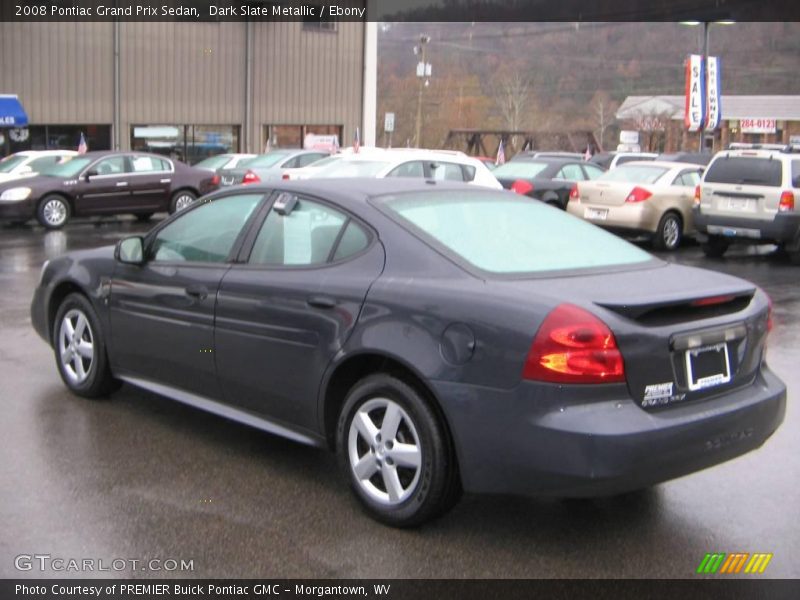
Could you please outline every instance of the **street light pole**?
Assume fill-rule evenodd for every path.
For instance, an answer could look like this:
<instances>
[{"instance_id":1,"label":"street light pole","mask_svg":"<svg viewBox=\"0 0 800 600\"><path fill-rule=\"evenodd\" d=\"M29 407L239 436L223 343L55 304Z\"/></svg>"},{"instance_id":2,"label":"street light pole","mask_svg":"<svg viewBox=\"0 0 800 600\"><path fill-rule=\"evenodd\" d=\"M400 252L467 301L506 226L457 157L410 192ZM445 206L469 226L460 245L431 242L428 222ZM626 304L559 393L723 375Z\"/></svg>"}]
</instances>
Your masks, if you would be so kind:
<instances>
[{"instance_id":1,"label":"street light pole","mask_svg":"<svg viewBox=\"0 0 800 600\"><path fill-rule=\"evenodd\" d=\"M706 77L708 67L709 49L709 29L710 23L707 21L703 21L703 48L702 52L703 60L704 77ZM706 128L704 122L700 130L701 134L700 139L700 153L706 153ZM703 102L706 102L705 110L709 110L705 97ZM707 77L704 85L708 86ZM706 97L709 91L706 88Z\"/></svg>"},{"instance_id":2,"label":"street light pole","mask_svg":"<svg viewBox=\"0 0 800 600\"><path fill-rule=\"evenodd\" d=\"M423 93L426 77L427 62L426 61L426 46L431 38L425 35L421 35L419 40L420 46L421 61L418 65L418 70L417 75L419 79L419 83L415 132L415 146L419 148L420 144L422 118L422 103ZM419 64L422 64L422 73L419 72Z\"/></svg>"}]
</instances>

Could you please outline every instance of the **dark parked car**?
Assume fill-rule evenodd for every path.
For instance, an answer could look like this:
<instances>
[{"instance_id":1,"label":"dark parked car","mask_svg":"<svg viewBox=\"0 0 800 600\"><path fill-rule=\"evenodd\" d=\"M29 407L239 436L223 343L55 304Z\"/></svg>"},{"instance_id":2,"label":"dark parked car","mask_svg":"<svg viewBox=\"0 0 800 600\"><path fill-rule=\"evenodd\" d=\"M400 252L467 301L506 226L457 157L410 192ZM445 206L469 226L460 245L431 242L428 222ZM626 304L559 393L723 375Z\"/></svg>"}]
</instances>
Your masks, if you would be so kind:
<instances>
[{"instance_id":1,"label":"dark parked car","mask_svg":"<svg viewBox=\"0 0 800 600\"><path fill-rule=\"evenodd\" d=\"M681 152L677 152L673 153L660 154L655 160L665 162L679 162L696 164L702 166L707 166L713 157L713 153Z\"/></svg>"},{"instance_id":2,"label":"dark parked car","mask_svg":"<svg viewBox=\"0 0 800 600\"><path fill-rule=\"evenodd\" d=\"M566 210L570 194L575 186L576 182L595 179L606 171L602 168L584 161L566 158L542 157L519 157L495 169L493 173L503 187Z\"/></svg>"},{"instance_id":3,"label":"dark parked car","mask_svg":"<svg viewBox=\"0 0 800 600\"><path fill-rule=\"evenodd\" d=\"M45 169L37 176L0 183L0 220L23 222L35 217L47 229L59 229L73 216L133 214L142 220L149 219L154 212L163 211L175 212L189 206L199 196L213 189L211 173L156 155L137 152L120 152L98 151L76 156Z\"/></svg>"},{"instance_id":4,"label":"dark parked car","mask_svg":"<svg viewBox=\"0 0 800 600\"><path fill-rule=\"evenodd\" d=\"M586 496L637 489L714 465L759 447L783 421L786 387L768 368L764 358L770 311L767 295L751 283L731 276L665 262L585 221L511 193L455 183L389 178L291 181L222 190L166 220L143 237L128 237L112 247L74 252L46 263L32 301L31 320L38 334L53 346L57 368L66 386L80 396L106 395L123 381L188 404L306 444L337 449L345 477L372 516L396 526L412 526L443 513L461 492Z\"/></svg>"}]
</instances>

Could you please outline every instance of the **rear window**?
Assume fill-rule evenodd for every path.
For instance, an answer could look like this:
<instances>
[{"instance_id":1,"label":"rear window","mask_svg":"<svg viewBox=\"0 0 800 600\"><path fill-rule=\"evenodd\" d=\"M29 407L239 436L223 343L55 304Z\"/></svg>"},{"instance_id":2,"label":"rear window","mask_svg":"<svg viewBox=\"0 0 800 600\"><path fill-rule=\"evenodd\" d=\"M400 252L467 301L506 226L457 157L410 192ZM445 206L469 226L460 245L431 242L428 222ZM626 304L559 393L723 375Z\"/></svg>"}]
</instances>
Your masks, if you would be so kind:
<instances>
[{"instance_id":1,"label":"rear window","mask_svg":"<svg viewBox=\"0 0 800 600\"><path fill-rule=\"evenodd\" d=\"M259 167L263 168L270 167L276 164L281 160L289 155L289 152L272 152L267 154L261 155L255 157L239 163L239 166L246 167Z\"/></svg>"},{"instance_id":2,"label":"rear window","mask_svg":"<svg viewBox=\"0 0 800 600\"><path fill-rule=\"evenodd\" d=\"M534 178L548 166L548 163L543 162L523 161L510 161L498 167L493 171L493 175L497 178Z\"/></svg>"},{"instance_id":3,"label":"rear window","mask_svg":"<svg viewBox=\"0 0 800 600\"><path fill-rule=\"evenodd\" d=\"M621 182L642 183L651 184L655 182L669 170L662 167L643 165L623 165L604 173L596 180Z\"/></svg>"},{"instance_id":4,"label":"rear window","mask_svg":"<svg viewBox=\"0 0 800 600\"><path fill-rule=\"evenodd\" d=\"M770 159L751 157L722 156L713 161L706 173L703 183L720 183L746 185L756 185L774 187L781 187L781 161L774 159Z\"/></svg>"},{"instance_id":5,"label":"rear window","mask_svg":"<svg viewBox=\"0 0 800 600\"><path fill-rule=\"evenodd\" d=\"M647 262L653 258L641 249L589 223L541 203L516 197L509 193L491 192L438 191L382 198L382 206L398 217L401 224L418 233L431 245L441 247L477 269L498 274L533 273L627 265Z\"/></svg>"}]
</instances>

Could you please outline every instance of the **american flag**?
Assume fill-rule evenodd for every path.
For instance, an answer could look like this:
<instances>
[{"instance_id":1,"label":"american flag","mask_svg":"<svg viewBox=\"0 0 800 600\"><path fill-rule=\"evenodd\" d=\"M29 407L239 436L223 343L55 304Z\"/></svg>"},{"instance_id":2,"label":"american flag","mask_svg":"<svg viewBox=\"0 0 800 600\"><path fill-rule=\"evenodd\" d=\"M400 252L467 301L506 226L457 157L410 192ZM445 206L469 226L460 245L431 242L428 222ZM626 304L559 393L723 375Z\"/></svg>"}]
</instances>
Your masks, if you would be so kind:
<instances>
[{"instance_id":1,"label":"american flag","mask_svg":"<svg viewBox=\"0 0 800 600\"><path fill-rule=\"evenodd\" d=\"M84 135L81 131L79 144L77 150L78 154L85 154L88 150L88 145Z\"/></svg>"},{"instance_id":2,"label":"american flag","mask_svg":"<svg viewBox=\"0 0 800 600\"><path fill-rule=\"evenodd\" d=\"M353 150L354 154L359 152L360 144L360 131L358 127L356 127L355 132L353 144Z\"/></svg>"},{"instance_id":3,"label":"american flag","mask_svg":"<svg viewBox=\"0 0 800 600\"><path fill-rule=\"evenodd\" d=\"M496 165L501 165L506 162L504 148L503 140L501 139L497 152L496 161L495 160Z\"/></svg>"}]
</instances>

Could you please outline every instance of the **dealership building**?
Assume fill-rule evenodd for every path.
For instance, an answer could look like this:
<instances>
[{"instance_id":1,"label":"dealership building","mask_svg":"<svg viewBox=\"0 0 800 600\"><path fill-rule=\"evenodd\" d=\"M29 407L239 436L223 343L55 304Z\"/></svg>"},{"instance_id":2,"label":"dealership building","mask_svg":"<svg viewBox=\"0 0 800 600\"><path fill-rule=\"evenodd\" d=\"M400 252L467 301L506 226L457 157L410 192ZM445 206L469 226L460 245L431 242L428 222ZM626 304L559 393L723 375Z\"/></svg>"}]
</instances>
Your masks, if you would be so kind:
<instances>
[{"instance_id":1,"label":"dealership building","mask_svg":"<svg viewBox=\"0 0 800 600\"><path fill-rule=\"evenodd\" d=\"M800 96L788 95L722 95L720 101L721 117L720 124L713 134L707 133L706 138L709 149L716 151L726 148L731 142L757 143L800 144ZM616 112L616 117L622 124L624 130L639 131L639 143L642 149L663 152L696 151L700 149L700 132L688 132L684 124L685 96L628 96Z\"/></svg>"},{"instance_id":2,"label":"dealership building","mask_svg":"<svg viewBox=\"0 0 800 600\"><path fill-rule=\"evenodd\" d=\"M358 127L362 144L374 144L377 40L376 23L311 19L271 21L53 22L2 22L0 31L0 155L29 149L76 148L83 132L90 149L150 150L192 162L220 152L261 152L268 147L302 147L307 134L337 135L342 145L350 145Z\"/></svg>"}]
</instances>

